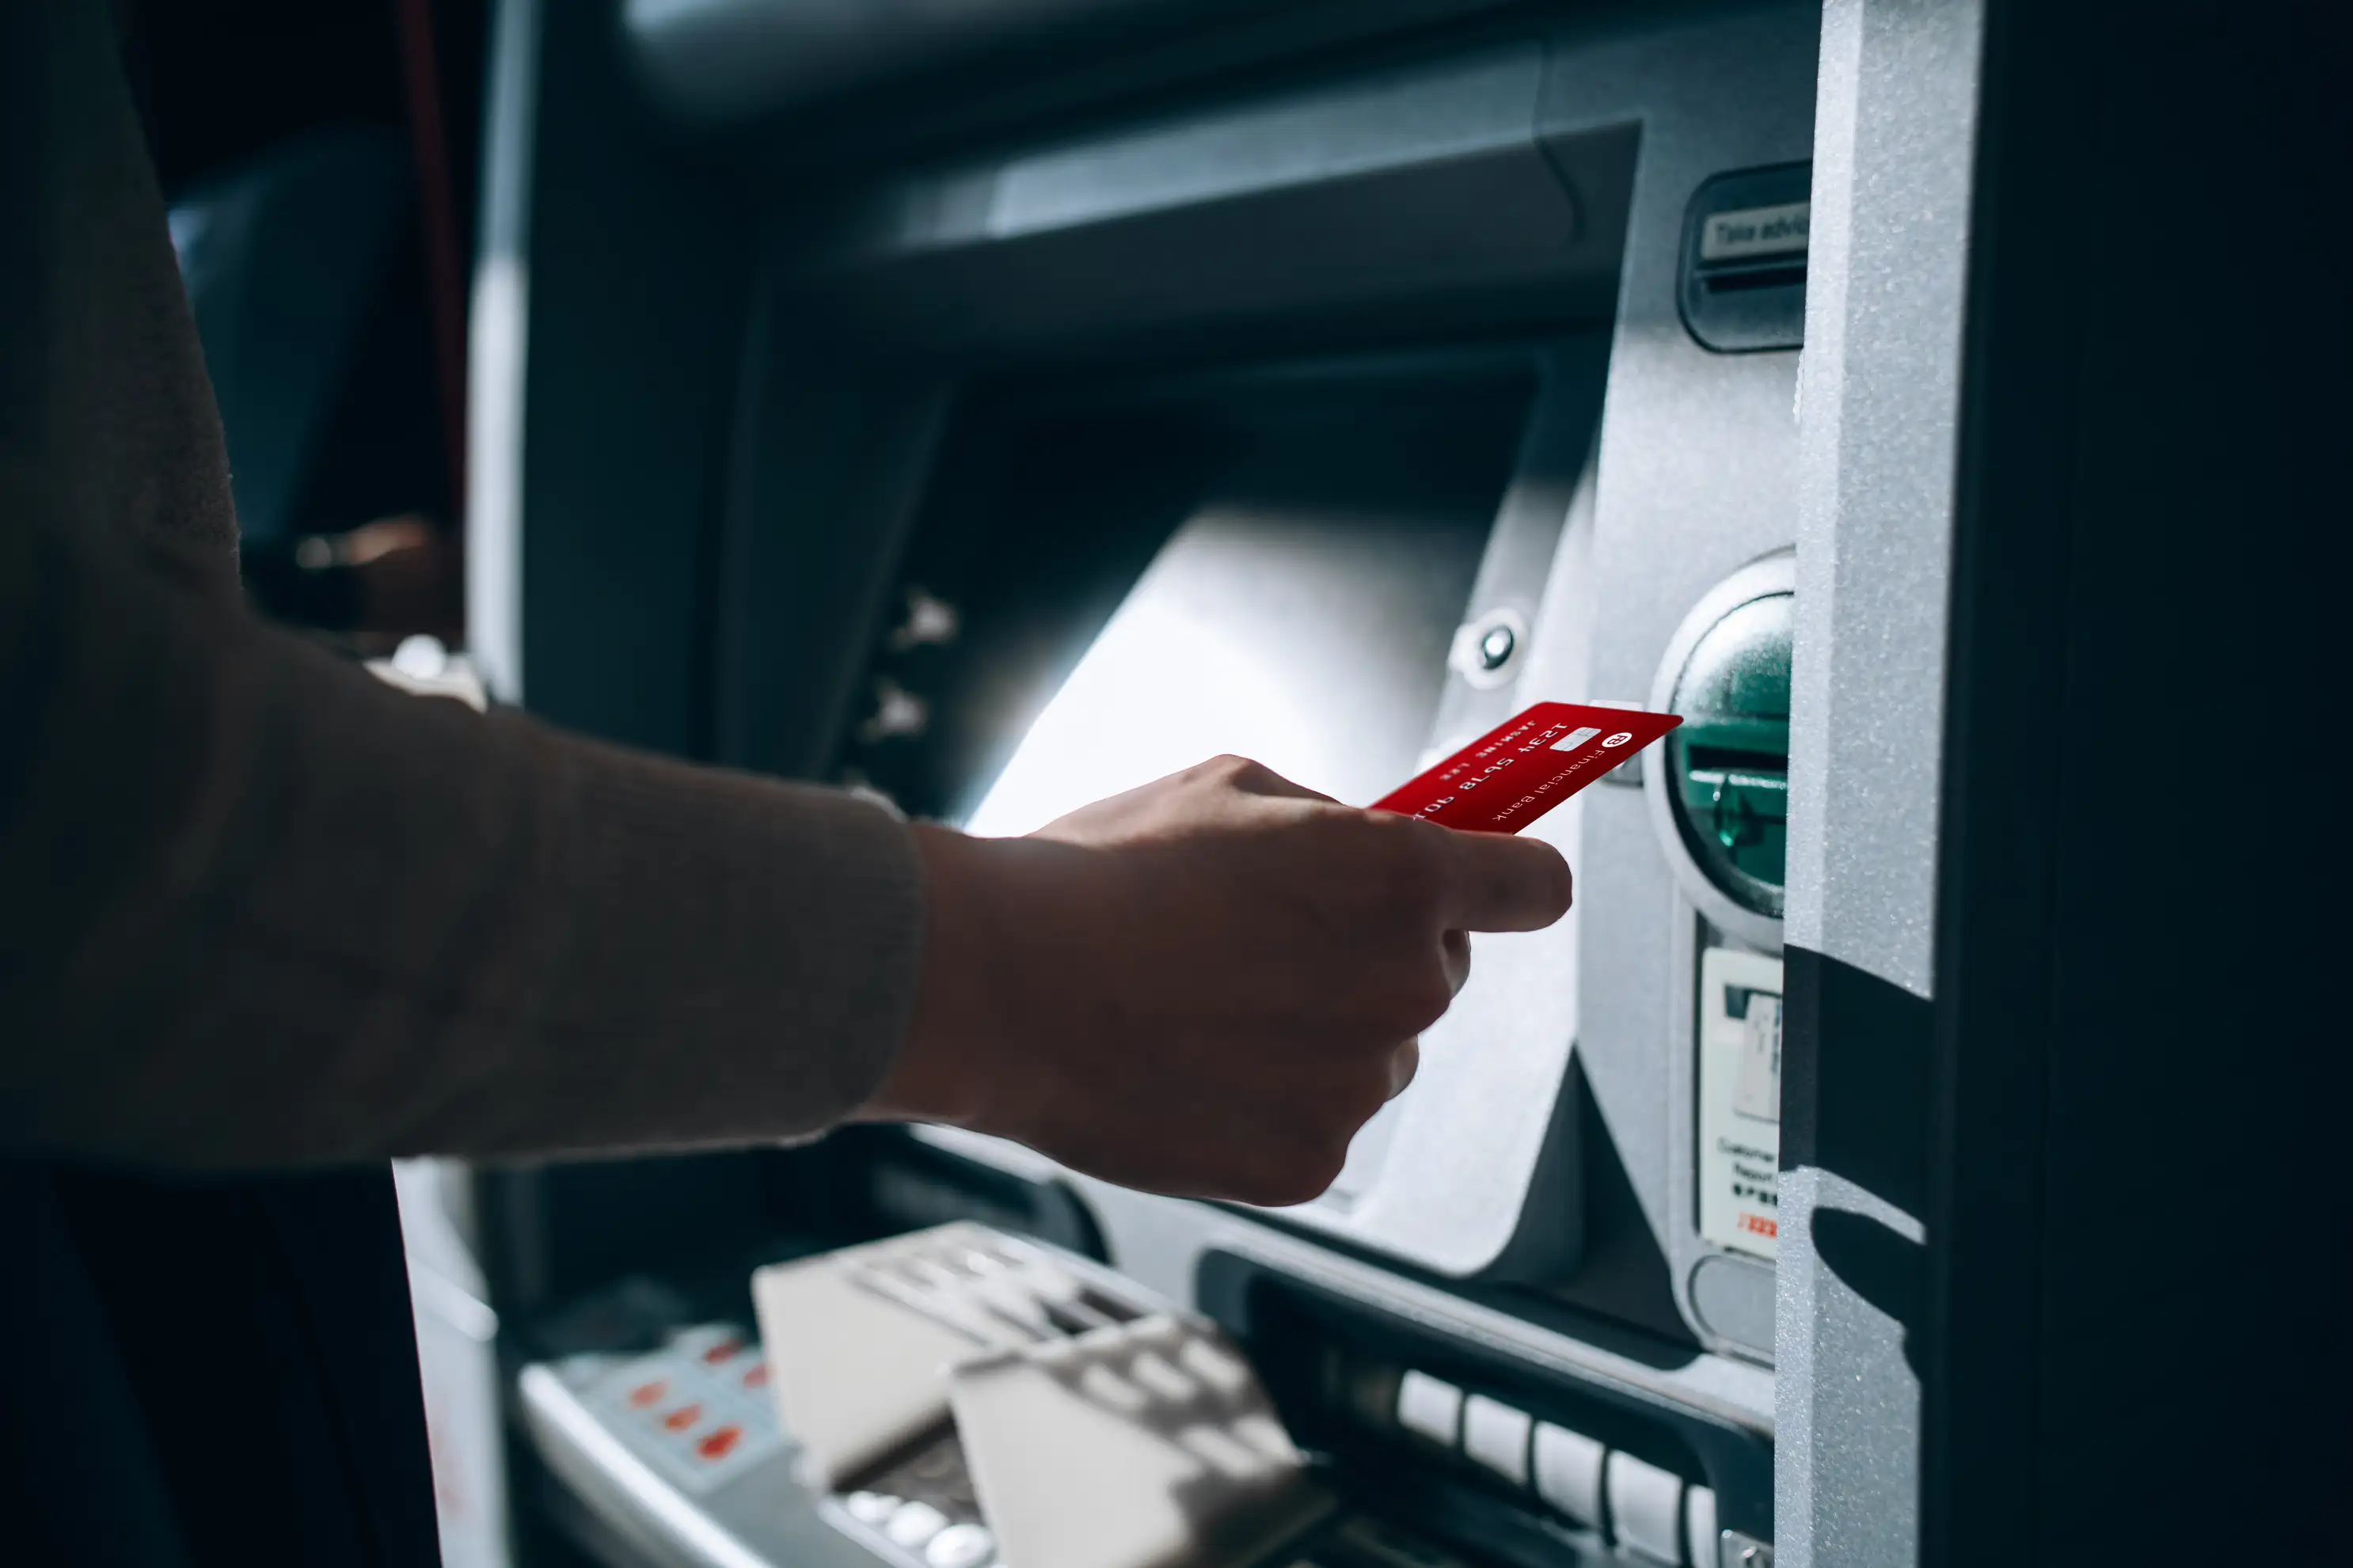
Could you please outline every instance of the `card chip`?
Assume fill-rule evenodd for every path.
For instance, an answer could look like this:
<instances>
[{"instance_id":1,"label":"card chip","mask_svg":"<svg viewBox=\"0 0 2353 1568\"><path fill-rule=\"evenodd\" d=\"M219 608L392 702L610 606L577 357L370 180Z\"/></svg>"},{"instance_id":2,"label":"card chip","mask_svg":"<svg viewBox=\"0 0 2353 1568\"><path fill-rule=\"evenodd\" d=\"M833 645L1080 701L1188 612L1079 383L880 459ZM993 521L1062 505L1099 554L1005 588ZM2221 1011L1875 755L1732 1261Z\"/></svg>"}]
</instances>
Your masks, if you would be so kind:
<instances>
[{"instance_id":1,"label":"card chip","mask_svg":"<svg viewBox=\"0 0 2353 1568\"><path fill-rule=\"evenodd\" d=\"M1572 751L1588 742L1602 731L1597 727L1582 727L1575 730L1563 739L1554 743L1551 749L1561 752Z\"/></svg>"}]
</instances>

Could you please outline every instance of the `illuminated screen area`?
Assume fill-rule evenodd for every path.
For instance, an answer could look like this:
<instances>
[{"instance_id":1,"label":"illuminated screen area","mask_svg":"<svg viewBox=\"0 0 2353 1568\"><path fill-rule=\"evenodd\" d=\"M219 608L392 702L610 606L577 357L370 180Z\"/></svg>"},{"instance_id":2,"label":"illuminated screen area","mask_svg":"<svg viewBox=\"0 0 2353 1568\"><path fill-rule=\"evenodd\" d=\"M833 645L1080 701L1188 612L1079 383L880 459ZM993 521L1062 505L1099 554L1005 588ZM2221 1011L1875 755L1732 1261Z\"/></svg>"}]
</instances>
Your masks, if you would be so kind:
<instances>
[{"instance_id":1,"label":"illuminated screen area","mask_svg":"<svg viewBox=\"0 0 2353 1568\"><path fill-rule=\"evenodd\" d=\"M959 642L937 649L928 670L878 676L926 705L925 729L899 746L852 746L856 774L902 802L987 835L1024 834L1078 806L1227 752L1251 757L1303 784L1353 804L1373 800L1415 772L1429 740L1453 633L1464 611L1519 440L1531 389L1522 374L1274 378L1270 384L1211 384L1193 396L1109 412L1097 404L1073 423L1045 416L953 452L938 474L939 502L910 552L906 587L957 605ZM992 495L946 494L959 468Z\"/></svg>"},{"instance_id":2,"label":"illuminated screen area","mask_svg":"<svg viewBox=\"0 0 2353 1568\"><path fill-rule=\"evenodd\" d=\"M1209 506L1181 526L1038 718L967 825L977 835L1025 834L1079 806L1227 752L1252 758L1311 789L1362 805L1411 774L1438 698L1449 636L1471 586L1485 530L1451 526L1463 519L1228 503Z\"/></svg>"}]
</instances>

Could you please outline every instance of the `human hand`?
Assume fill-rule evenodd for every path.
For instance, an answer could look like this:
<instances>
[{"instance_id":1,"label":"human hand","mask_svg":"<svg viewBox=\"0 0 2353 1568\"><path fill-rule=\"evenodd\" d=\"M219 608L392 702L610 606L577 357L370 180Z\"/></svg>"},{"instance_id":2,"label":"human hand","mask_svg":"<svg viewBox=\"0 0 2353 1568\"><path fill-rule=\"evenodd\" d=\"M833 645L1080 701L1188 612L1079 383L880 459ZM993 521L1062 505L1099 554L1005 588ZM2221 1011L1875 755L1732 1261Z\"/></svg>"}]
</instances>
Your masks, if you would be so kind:
<instances>
[{"instance_id":1,"label":"human hand","mask_svg":"<svg viewBox=\"0 0 2353 1568\"><path fill-rule=\"evenodd\" d=\"M1412 1077L1419 1033L1443 1013L1469 973L1468 931L1535 930L1557 921L1570 904L1571 877L1558 851L1537 840L1455 832L1406 817L1342 806L1240 758L1223 757L1080 810L1026 838L981 839L927 826L914 829L929 874L930 925L916 1007L898 1063L864 1115L946 1122L1015 1139L1092 1175L1147 1190L1280 1205L1314 1198L1337 1175L1355 1131Z\"/></svg>"}]
</instances>

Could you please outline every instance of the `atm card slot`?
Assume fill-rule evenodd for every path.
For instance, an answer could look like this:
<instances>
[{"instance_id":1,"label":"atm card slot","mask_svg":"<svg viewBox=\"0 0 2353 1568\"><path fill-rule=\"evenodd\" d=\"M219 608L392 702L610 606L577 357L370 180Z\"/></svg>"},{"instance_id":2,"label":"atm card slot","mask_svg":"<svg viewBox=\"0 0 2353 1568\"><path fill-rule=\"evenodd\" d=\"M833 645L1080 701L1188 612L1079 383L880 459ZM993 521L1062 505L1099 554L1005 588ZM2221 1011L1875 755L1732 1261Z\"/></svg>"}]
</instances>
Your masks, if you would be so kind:
<instances>
[{"instance_id":1,"label":"atm card slot","mask_svg":"<svg viewBox=\"0 0 2353 1568\"><path fill-rule=\"evenodd\" d=\"M1778 288L1803 288L1807 280L1807 267L1803 261L1792 263L1748 268L1714 269L1702 272L1699 280L1701 287L1712 294Z\"/></svg>"}]
</instances>

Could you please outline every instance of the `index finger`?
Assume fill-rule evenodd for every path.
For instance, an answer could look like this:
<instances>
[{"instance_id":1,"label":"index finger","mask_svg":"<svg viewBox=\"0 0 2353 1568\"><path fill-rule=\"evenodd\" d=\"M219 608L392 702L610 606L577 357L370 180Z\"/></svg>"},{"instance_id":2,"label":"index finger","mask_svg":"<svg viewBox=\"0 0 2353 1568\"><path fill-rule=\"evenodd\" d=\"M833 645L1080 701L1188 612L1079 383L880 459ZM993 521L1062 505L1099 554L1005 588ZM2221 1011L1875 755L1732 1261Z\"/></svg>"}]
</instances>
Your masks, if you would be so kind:
<instances>
[{"instance_id":1,"label":"index finger","mask_svg":"<svg viewBox=\"0 0 2353 1568\"><path fill-rule=\"evenodd\" d=\"M1450 928L1482 931L1520 931L1539 930L1558 921L1572 904L1573 878L1564 857L1548 842L1493 833L1440 828L1452 869Z\"/></svg>"}]
</instances>

